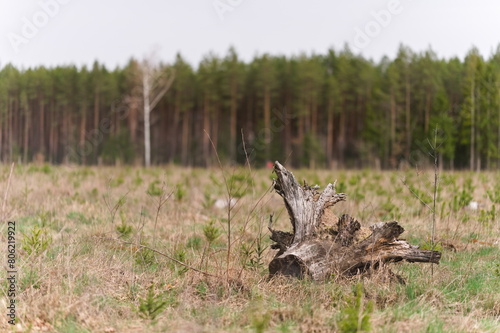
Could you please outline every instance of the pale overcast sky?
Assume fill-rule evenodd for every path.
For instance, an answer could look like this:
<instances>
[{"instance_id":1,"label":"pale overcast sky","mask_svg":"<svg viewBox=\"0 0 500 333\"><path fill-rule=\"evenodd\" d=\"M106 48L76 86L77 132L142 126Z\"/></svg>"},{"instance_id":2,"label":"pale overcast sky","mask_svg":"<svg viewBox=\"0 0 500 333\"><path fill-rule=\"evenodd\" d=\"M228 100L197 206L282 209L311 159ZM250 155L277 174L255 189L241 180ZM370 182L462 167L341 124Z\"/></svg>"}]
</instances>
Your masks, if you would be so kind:
<instances>
[{"instance_id":1,"label":"pale overcast sky","mask_svg":"<svg viewBox=\"0 0 500 333\"><path fill-rule=\"evenodd\" d=\"M222 56L232 44L244 60L250 60L254 55L262 53L296 55L302 52L324 54L330 47L341 49L347 42L355 52L377 60L385 54L393 58L400 43L410 46L415 51L422 51L431 46L440 57L464 56L472 45L476 45L484 56L489 56L500 42L500 1L440 0L385 0L335 1L303 0L144 0L140 1L120 0L26 0L20 1L0 0L0 67L9 62L24 68L38 65L91 64L96 59L110 67L124 64L132 57L140 58L156 49L162 61L171 62L178 51L191 63L196 66L204 55L211 51Z\"/></svg>"}]
</instances>

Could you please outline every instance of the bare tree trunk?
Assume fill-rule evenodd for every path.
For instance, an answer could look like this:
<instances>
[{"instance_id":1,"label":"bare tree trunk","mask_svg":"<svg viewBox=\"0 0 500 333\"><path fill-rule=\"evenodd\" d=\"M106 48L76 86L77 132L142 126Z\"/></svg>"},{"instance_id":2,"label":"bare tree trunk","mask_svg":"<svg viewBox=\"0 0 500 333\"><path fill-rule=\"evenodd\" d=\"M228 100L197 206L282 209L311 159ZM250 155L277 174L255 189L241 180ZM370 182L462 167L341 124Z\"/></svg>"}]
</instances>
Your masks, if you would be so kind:
<instances>
[{"instance_id":1,"label":"bare tree trunk","mask_svg":"<svg viewBox=\"0 0 500 333\"><path fill-rule=\"evenodd\" d=\"M316 140L317 138L317 125L318 119L317 104L313 96L311 96L310 99L311 124L311 134L312 140ZM309 167L311 169L315 169L316 167L317 151L314 150L310 152Z\"/></svg>"},{"instance_id":2,"label":"bare tree trunk","mask_svg":"<svg viewBox=\"0 0 500 333\"><path fill-rule=\"evenodd\" d=\"M29 142L30 121L30 112L27 108L25 111L24 136L23 139L23 163L28 163Z\"/></svg>"},{"instance_id":3,"label":"bare tree trunk","mask_svg":"<svg viewBox=\"0 0 500 333\"><path fill-rule=\"evenodd\" d=\"M396 157L396 142L396 109L396 105L394 93L393 88L391 88L390 105L390 115L391 113L390 122L390 165L393 169L397 166Z\"/></svg>"},{"instance_id":4,"label":"bare tree trunk","mask_svg":"<svg viewBox=\"0 0 500 333\"><path fill-rule=\"evenodd\" d=\"M190 110L185 110L183 114L182 127L182 141L181 148L182 146L181 155L181 159L182 163L184 166L188 165L189 142L189 120L190 122L189 114Z\"/></svg>"},{"instance_id":5,"label":"bare tree trunk","mask_svg":"<svg viewBox=\"0 0 500 333\"><path fill-rule=\"evenodd\" d=\"M345 164L345 155L344 157L346 142L346 121L345 108L341 111L340 115L339 124L338 129L339 127L339 135L337 143L338 149L338 157L339 165L340 169L345 167L344 162Z\"/></svg>"},{"instance_id":6,"label":"bare tree trunk","mask_svg":"<svg viewBox=\"0 0 500 333\"><path fill-rule=\"evenodd\" d=\"M50 163L54 163L53 156L53 152L54 148L53 147L54 143L53 139L54 133L53 135L55 123L54 122L54 116L55 110L53 98L52 99L50 103L50 107L49 111L47 124L48 128L48 153L49 157L48 159Z\"/></svg>"},{"instance_id":7,"label":"bare tree trunk","mask_svg":"<svg viewBox=\"0 0 500 333\"><path fill-rule=\"evenodd\" d=\"M20 104L17 98L17 97L13 100L14 108L11 110L13 111L12 116L12 139L13 137L12 144L12 159L16 159L15 158L19 159L19 154L18 156L19 150L19 135L22 133L19 128L18 123L19 125L19 121L18 119L21 112L20 108ZM14 152L16 153L15 155L14 157ZM18 162L20 161L15 161Z\"/></svg>"},{"instance_id":8,"label":"bare tree trunk","mask_svg":"<svg viewBox=\"0 0 500 333\"><path fill-rule=\"evenodd\" d=\"M150 105L150 74L147 70L143 75L143 81L144 115L144 136L145 158L145 166L148 167L151 165L151 151L150 142L151 144L150 137L150 114L151 110Z\"/></svg>"},{"instance_id":9,"label":"bare tree trunk","mask_svg":"<svg viewBox=\"0 0 500 333\"><path fill-rule=\"evenodd\" d=\"M114 102L111 106L111 117L112 121L110 125L111 127L110 129L113 136L117 136L119 132L120 133L122 125L120 119L120 117L117 111L116 112L116 107L117 107L115 103Z\"/></svg>"},{"instance_id":10,"label":"bare tree trunk","mask_svg":"<svg viewBox=\"0 0 500 333\"><path fill-rule=\"evenodd\" d=\"M63 145L64 150L67 151L67 147L74 147L75 145L75 137L74 132L75 134L74 123L73 110L69 111L71 112L67 112L67 114L65 118L67 123L66 128L66 130L64 138L64 142L66 143L66 147ZM65 164L69 163L69 155L65 153L63 153L64 162Z\"/></svg>"},{"instance_id":11,"label":"bare tree trunk","mask_svg":"<svg viewBox=\"0 0 500 333\"><path fill-rule=\"evenodd\" d=\"M426 95L426 102L424 120L424 133L428 133L429 125L430 121L431 103L431 95L432 94L428 93Z\"/></svg>"},{"instance_id":12,"label":"bare tree trunk","mask_svg":"<svg viewBox=\"0 0 500 333\"><path fill-rule=\"evenodd\" d=\"M61 132L60 136L60 140L57 140L58 146L58 154L63 143L69 145L67 146L71 146L69 141L69 137L68 132L69 134L68 123L68 117L67 112L66 112L61 111L62 115L61 119L62 125L60 130ZM61 163L66 164L67 160L66 162L64 151L63 154Z\"/></svg>"},{"instance_id":13,"label":"bare tree trunk","mask_svg":"<svg viewBox=\"0 0 500 333\"><path fill-rule=\"evenodd\" d=\"M86 159L85 142L86 131L87 111L87 106L83 105L81 110L82 114L81 118L79 136L79 145L81 153L80 155L81 159L80 163L83 165L87 164L86 163Z\"/></svg>"},{"instance_id":14,"label":"bare tree trunk","mask_svg":"<svg viewBox=\"0 0 500 333\"><path fill-rule=\"evenodd\" d=\"M471 86L470 96L471 100L471 131L470 158L470 171L474 171L475 153L475 111L475 79L473 75Z\"/></svg>"},{"instance_id":15,"label":"bare tree trunk","mask_svg":"<svg viewBox=\"0 0 500 333\"><path fill-rule=\"evenodd\" d=\"M134 147L138 144L137 141L138 116L138 112L139 104L137 96L133 95L128 98L127 104L128 102L128 109L129 111L127 119L128 123L128 127L130 134L131 140L134 145Z\"/></svg>"},{"instance_id":16,"label":"bare tree trunk","mask_svg":"<svg viewBox=\"0 0 500 333\"><path fill-rule=\"evenodd\" d=\"M94 93L94 100L93 121L93 131L97 131L99 127L100 107L100 94L98 90L98 87L96 87ZM94 154L94 162L97 163L98 157L98 151L97 147L94 147L93 156Z\"/></svg>"},{"instance_id":17,"label":"bare tree trunk","mask_svg":"<svg viewBox=\"0 0 500 333\"><path fill-rule=\"evenodd\" d=\"M202 141L203 145L203 154L205 166L207 167L210 165L209 156L210 147L209 146L210 124L210 115L209 102L209 98L207 93L205 93L203 112L203 128L206 132L207 133L203 133L203 137Z\"/></svg>"},{"instance_id":18,"label":"bare tree trunk","mask_svg":"<svg viewBox=\"0 0 500 333\"><path fill-rule=\"evenodd\" d=\"M311 97L311 105L310 103L311 111L311 132L314 138L315 138L317 133L318 117L318 112L317 103L314 97Z\"/></svg>"},{"instance_id":19,"label":"bare tree trunk","mask_svg":"<svg viewBox=\"0 0 500 333\"><path fill-rule=\"evenodd\" d=\"M405 120L406 142L406 150L405 157L407 162L409 162L410 158L411 150L411 142L412 138L411 133L411 91L410 82L408 77L408 73L406 74L405 91L405 110L406 115Z\"/></svg>"},{"instance_id":20,"label":"bare tree trunk","mask_svg":"<svg viewBox=\"0 0 500 333\"><path fill-rule=\"evenodd\" d=\"M213 144L216 150L217 149L218 149L219 126L219 112L220 114L219 108L218 101L215 106L215 109L213 113L214 118L212 119L211 123L212 127L211 136Z\"/></svg>"},{"instance_id":21,"label":"bare tree trunk","mask_svg":"<svg viewBox=\"0 0 500 333\"><path fill-rule=\"evenodd\" d=\"M334 127L334 123L333 107L330 107L328 111L326 112L328 113L327 120L327 136L326 147L327 167L331 169L333 162L333 149Z\"/></svg>"},{"instance_id":22,"label":"bare tree trunk","mask_svg":"<svg viewBox=\"0 0 500 333\"><path fill-rule=\"evenodd\" d=\"M151 127L150 115L152 110L155 108L171 86L175 77L173 72L168 76L159 67L155 67L152 57L143 61L142 68L142 82L144 121L144 132L145 166L148 167L151 165L151 135L150 131Z\"/></svg>"},{"instance_id":23,"label":"bare tree trunk","mask_svg":"<svg viewBox=\"0 0 500 333\"><path fill-rule=\"evenodd\" d=\"M45 154L45 112L44 107L45 105L44 100L44 96L42 95L39 100L39 108L40 112L39 121L39 143L38 141L39 147L39 151L41 154Z\"/></svg>"},{"instance_id":24,"label":"bare tree trunk","mask_svg":"<svg viewBox=\"0 0 500 333\"><path fill-rule=\"evenodd\" d=\"M286 101L283 107L282 116L282 120L284 127L284 158L288 159L292 152L292 126L291 121L292 119L290 112L294 112L289 109L289 108L292 103L290 101L290 97L288 93L287 94Z\"/></svg>"},{"instance_id":25,"label":"bare tree trunk","mask_svg":"<svg viewBox=\"0 0 500 333\"><path fill-rule=\"evenodd\" d=\"M58 121L52 118L52 122L50 128L50 137L49 141L50 141L49 145L51 160L50 162L53 163L57 162L57 137Z\"/></svg>"},{"instance_id":26,"label":"bare tree trunk","mask_svg":"<svg viewBox=\"0 0 500 333\"><path fill-rule=\"evenodd\" d=\"M178 130L180 115L180 103L179 98L180 100L179 93L178 93L176 97L176 100L174 108L174 113L173 117L171 133L170 132L171 143L170 152L168 152L168 163L172 163L177 155L178 145L179 140L178 139Z\"/></svg>"},{"instance_id":27,"label":"bare tree trunk","mask_svg":"<svg viewBox=\"0 0 500 333\"><path fill-rule=\"evenodd\" d=\"M300 110L298 116L297 114L298 119L297 142L298 143L297 150L298 164L300 165L302 164L302 160L304 149L303 150L304 138L304 130L305 122L304 120L305 116L301 114Z\"/></svg>"},{"instance_id":28,"label":"bare tree trunk","mask_svg":"<svg viewBox=\"0 0 500 333\"><path fill-rule=\"evenodd\" d=\"M237 153L236 149L237 145L237 106L237 96L238 90L237 83L233 82L232 81L231 88L230 114L230 137L229 148L230 158L232 162L236 163L237 158L236 153Z\"/></svg>"},{"instance_id":29,"label":"bare tree trunk","mask_svg":"<svg viewBox=\"0 0 500 333\"><path fill-rule=\"evenodd\" d=\"M270 157L270 140L271 130L270 126L271 118L271 96L270 89L266 87L264 93L264 127L266 132L265 143L265 157L267 161Z\"/></svg>"},{"instance_id":30,"label":"bare tree trunk","mask_svg":"<svg viewBox=\"0 0 500 333\"><path fill-rule=\"evenodd\" d=\"M327 208L345 200L346 196L342 193L336 193L334 185L328 184L322 193L317 192L317 187L311 187L306 184L300 186L291 172L285 169L279 162L275 162L275 171L278 177L274 182L274 188L279 195L283 197L293 229L293 233L274 230L269 226L271 233L271 239L277 243L271 246L279 251L269 265L270 275L280 274L302 278L307 276L314 280L325 280L333 275L340 276L348 276L362 273L370 269L377 269L381 263L402 261L439 263L441 252L421 250L405 241L397 238L405 231L396 221L386 223L380 222L371 226L369 230L362 228L359 222L346 214L337 220Z\"/></svg>"}]
</instances>

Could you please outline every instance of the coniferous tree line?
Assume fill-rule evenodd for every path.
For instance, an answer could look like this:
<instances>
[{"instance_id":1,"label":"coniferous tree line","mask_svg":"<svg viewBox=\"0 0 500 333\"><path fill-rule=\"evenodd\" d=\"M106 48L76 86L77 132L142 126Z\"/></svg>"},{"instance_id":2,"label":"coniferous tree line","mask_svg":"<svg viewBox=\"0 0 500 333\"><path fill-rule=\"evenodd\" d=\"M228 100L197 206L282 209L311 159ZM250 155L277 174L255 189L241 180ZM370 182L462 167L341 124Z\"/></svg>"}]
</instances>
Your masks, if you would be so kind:
<instances>
[{"instance_id":1,"label":"coniferous tree line","mask_svg":"<svg viewBox=\"0 0 500 333\"><path fill-rule=\"evenodd\" d=\"M292 57L265 55L257 56L249 63L243 62L232 47L223 57L207 54L195 69L179 55L170 66L160 64L161 69L175 71L175 79L171 87L151 113L152 162L156 164L171 163L194 166L210 166L216 163L213 152L214 145L222 162L245 163L247 155L258 166L270 160L282 160L295 167L342 167L349 168L370 167L395 168L405 164L424 164L432 142L437 141L441 165L447 168L491 169L500 167L500 48L486 59L474 48L463 58L439 59L431 49L420 53L401 45L395 59L384 58L378 63L355 54L346 47L342 50L330 50L324 55L301 55ZM144 144L141 62L132 59L126 66L112 70L97 62L91 67L62 66L53 68L40 67L20 70L9 64L0 67L0 161L96 164L137 164L143 162Z\"/></svg>"}]
</instances>

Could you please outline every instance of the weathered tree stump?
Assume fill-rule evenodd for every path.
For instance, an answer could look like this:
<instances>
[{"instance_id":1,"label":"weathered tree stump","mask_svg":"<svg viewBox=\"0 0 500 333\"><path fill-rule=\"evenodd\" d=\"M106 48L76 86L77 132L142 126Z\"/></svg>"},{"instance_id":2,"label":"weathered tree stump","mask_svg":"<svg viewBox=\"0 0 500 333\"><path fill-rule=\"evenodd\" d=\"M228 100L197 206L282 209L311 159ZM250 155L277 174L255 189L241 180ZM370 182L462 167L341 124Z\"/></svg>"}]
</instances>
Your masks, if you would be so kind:
<instances>
[{"instance_id":1,"label":"weathered tree stump","mask_svg":"<svg viewBox=\"0 0 500 333\"><path fill-rule=\"evenodd\" d=\"M402 239L397 238L405 231L396 221L375 223L368 228L362 228L359 222L346 214L337 219L328 207L346 199L346 195L342 193L336 193L335 184L328 184L321 194L318 190L319 186L299 185L292 173L276 161L274 167L277 177L274 181L274 189L284 200L293 229L293 233L274 230L269 226L271 233L271 238L275 243L271 248L279 250L275 257L269 264L270 275L280 274L302 278L307 276L316 281L324 280L332 276L349 276L365 272L371 268L377 269L381 263L398 261L438 263L442 253L435 251L421 250Z\"/></svg>"}]
</instances>

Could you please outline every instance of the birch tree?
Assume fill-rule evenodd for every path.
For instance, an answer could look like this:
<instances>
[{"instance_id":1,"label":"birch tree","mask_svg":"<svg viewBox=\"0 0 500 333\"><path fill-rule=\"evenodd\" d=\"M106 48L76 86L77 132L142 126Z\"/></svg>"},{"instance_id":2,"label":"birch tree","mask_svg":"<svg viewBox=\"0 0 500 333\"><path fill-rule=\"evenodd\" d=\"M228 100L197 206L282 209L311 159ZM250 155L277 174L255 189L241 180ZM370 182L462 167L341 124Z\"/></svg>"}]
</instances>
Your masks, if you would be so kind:
<instances>
[{"instance_id":1,"label":"birch tree","mask_svg":"<svg viewBox=\"0 0 500 333\"><path fill-rule=\"evenodd\" d=\"M146 59L142 63L142 84L143 90L144 134L145 166L148 167L151 165L151 137L150 132L151 124L150 117L151 111L155 109L155 108L171 86L175 77L175 73L173 69L168 67L164 68L160 65L155 63L151 57Z\"/></svg>"}]
</instances>

